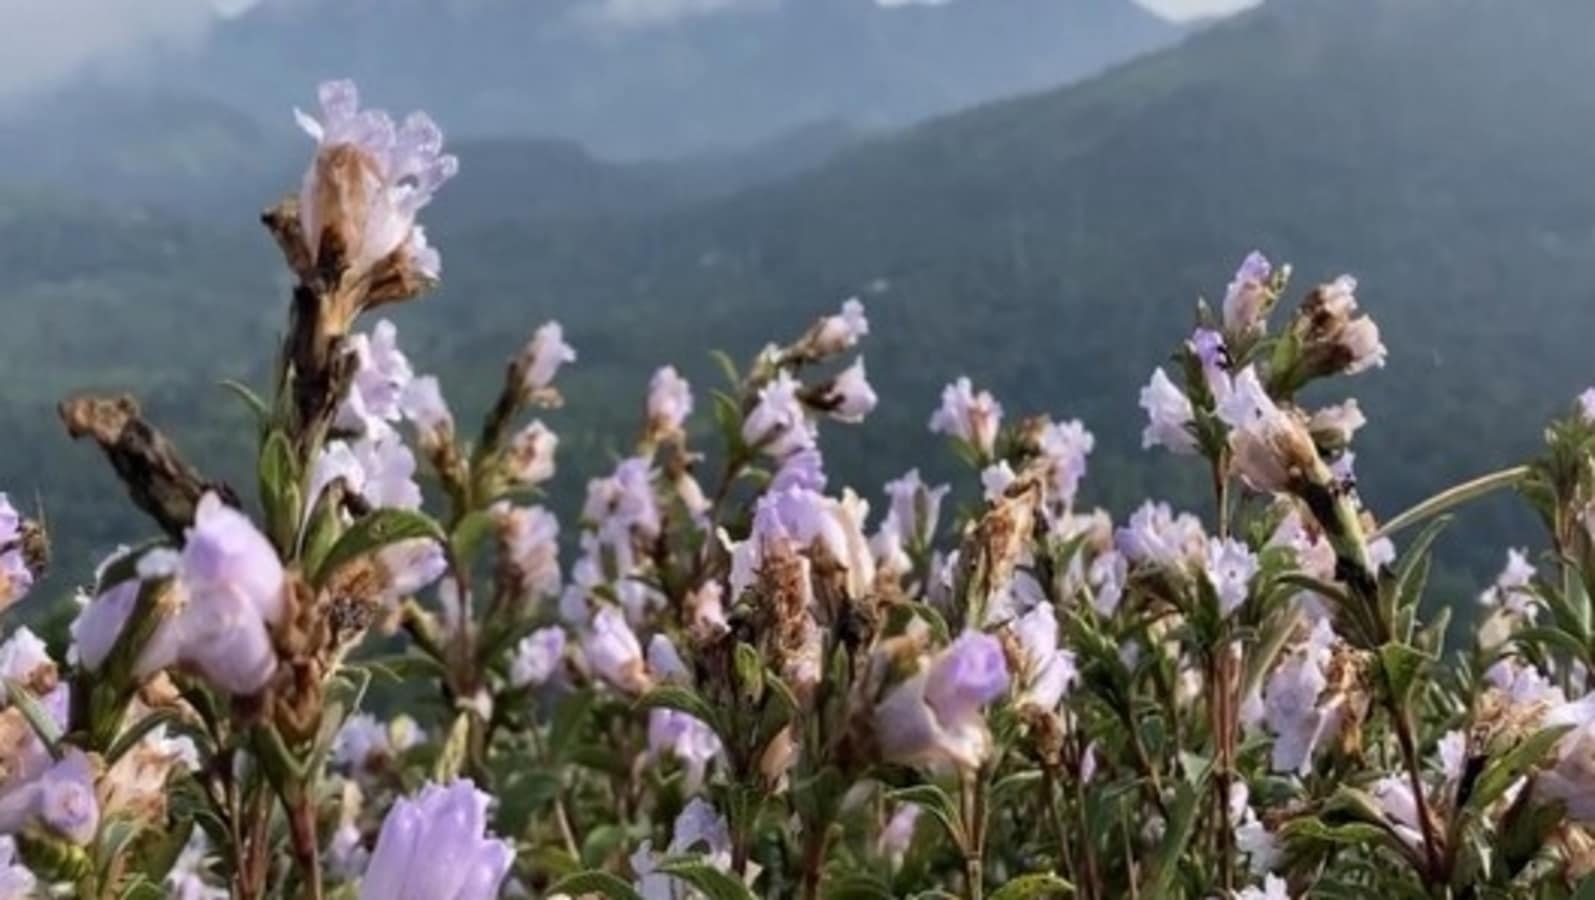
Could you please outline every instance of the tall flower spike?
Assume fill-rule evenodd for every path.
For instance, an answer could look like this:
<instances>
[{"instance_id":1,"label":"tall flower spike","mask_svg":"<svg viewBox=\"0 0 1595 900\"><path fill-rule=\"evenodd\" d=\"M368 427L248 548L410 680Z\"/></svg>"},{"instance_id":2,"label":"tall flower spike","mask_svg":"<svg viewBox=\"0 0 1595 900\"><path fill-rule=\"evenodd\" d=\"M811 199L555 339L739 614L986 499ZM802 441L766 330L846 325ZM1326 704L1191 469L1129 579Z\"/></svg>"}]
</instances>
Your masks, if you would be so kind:
<instances>
[{"instance_id":1,"label":"tall flower spike","mask_svg":"<svg viewBox=\"0 0 1595 900\"><path fill-rule=\"evenodd\" d=\"M320 120L295 110L299 124L318 144L317 152L304 176L299 198L299 218L306 257L317 271L333 273L335 280L370 282L391 276L437 279L441 262L416 223L417 213L430 202L439 187L458 172L458 158L441 153L443 135L426 113L414 112L398 127L384 110L360 110L358 91L352 81L330 81L319 87ZM371 299L402 299L414 290L398 296Z\"/></svg>"}]
</instances>

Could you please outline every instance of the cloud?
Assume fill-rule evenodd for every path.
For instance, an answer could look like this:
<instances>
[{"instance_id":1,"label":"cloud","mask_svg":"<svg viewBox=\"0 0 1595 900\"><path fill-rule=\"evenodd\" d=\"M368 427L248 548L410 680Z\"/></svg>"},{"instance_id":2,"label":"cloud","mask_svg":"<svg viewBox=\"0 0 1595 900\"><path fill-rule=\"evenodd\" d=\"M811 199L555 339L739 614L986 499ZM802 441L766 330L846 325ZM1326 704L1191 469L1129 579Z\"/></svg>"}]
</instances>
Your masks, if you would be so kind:
<instances>
[{"instance_id":1,"label":"cloud","mask_svg":"<svg viewBox=\"0 0 1595 900\"><path fill-rule=\"evenodd\" d=\"M199 41L219 17L238 15L254 4L255 0L0 0L0 99L19 96L55 84L96 63L123 61L152 48Z\"/></svg>"},{"instance_id":2,"label":"cloud","mask_svg":"<svg viewBox=\"0 0 1595 900\"><path fill-rule=\"evenodd\" d=\"M1231 14L1256 5L1261 0L1135 0L1141 5L1170 19L1182 20Z\"/></svg>"},{"instance_id":3,"label":"cloud","mask_svg":"<svg viewBox=\"0 0 1595 900\"><path fill-rule=\"evenodd\" d=\"M722 12L737 8L770 7L780 0L597 0L595 5L583 11L583 17L597 24L630 27L660 25L686 18Z\"/></svg>"}]
</instances>

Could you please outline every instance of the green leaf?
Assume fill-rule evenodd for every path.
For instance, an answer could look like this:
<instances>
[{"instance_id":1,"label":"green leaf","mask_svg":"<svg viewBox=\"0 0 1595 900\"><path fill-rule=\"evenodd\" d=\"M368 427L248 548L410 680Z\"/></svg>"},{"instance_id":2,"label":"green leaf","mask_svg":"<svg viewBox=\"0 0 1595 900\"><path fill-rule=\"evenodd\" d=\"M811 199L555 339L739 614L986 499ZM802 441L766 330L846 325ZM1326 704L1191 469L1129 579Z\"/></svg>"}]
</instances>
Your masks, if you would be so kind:
<instances>
[{"instance_id":1,"label":"green leaf","mask_svg":"<svg viewBox=\"0 0 1595 900\"><path fill-rule=\"evenodd\" d=\"M547 751L550 762L556 765L562 764L569 759L599 699L597 693L591 690L578 690L563 698L555 709L551 725Z\"/></svg>"},{"instance_id":2,"label":"green leaf","mask_svg":"<svg viewBox=\"0 0 1595 900\"><path fill-rule=\"evenodd\" d=\"M952 799L942 788L934 784L920 784L891 791L886 798L894 802L914 804L931 813L940 821L955 844L962 846L966 843L957 808Z\"/></svg>"},{"instance_id":3,"label":"green leaf","mask_svg":"<svg viewBox=\"0 0 1595 900\"><path fill-rule=\"evenodd\" d=\"M1466 809L1476 812L1482 811L1506 792L1508 788L1530 769L1538 765L1547 754L1552 751L1559 740L1575 726L1560 725L1543 729L1525 739L1508 751L1492 759L1475 783L1466 803Z\"/></svg>"},{"instance_id":4,"label":"green leaf","mask_svg":"<svg viewBox=\"0 0 1595 900\"><path fill-rule=\"evenodd\" d=\"M1042 898L1067 896L1073 893L1075 889L1071 883L1053 873L1036 873L1019 877L1009 881L1002 887L990 895L990 900L1038 900Z\"/></svg>"},{"instance_id":5,"label":"green leaf","mask_svg":"<svg viewBox=\"0 0 1595 900\"><path fill-rule=\"evenodd\" d=\"M286 554L296 545L305 499L302 495L301 474L291 441L283 431L279 429L271 432L262 445L258 471L260 499L264 509L268 534L279 551Z\"/></svg>"},{"instance_id":6,"label":"green leaf","mask_svg":"<svg viewBox=\"0 0 1595 900\"><path fill-rule=\"evenodd\" d=\"M727 381L728 385L735 389L741 385L741 379L736 362L726 352L716 349L708 352L711 359L717 364Z\"/></svg>"},{"instance_id":7,"label":"green leaf","mask_svg":"<svg viewBox=\"0 0 1595 900\"><path fill-rule=\"evenodd\" d=\"M1380 648L1379 656L1387 687L1395 699L1404 706L1412 701L1413 694L1422 681L1422 676L1431 659L1415 648L1400 643L1389 643Z\"/></svg>"},{"instance_id":8,"label":"green leaf","mask_svg":"<svg viewBox=\"0 0 1595 900\"><path fill-rule=\"evenodd\" d=\"M823 885L823 895L826 900L892 900L896 897L889 884L875 876L861 873L853 873L833 879L826 879Z\"/></svg>"},{"instance_id":9,"label":"green leaf","mask_svg":"<svg viewBox=\"0 0 1595 900\"><path fill-rule=\"evenodd\" d=\"M713 392L714 416L727 451L728 458L736 458L743 455L746 449L742 437L742 424L743 418L740 404L732 397L721 391Z\"/></svg>"},{"instance_id":10,"label":"green leaf","mask_svg":"<svg viewBox=\"0 0 1595 900\"><path fill-rule=\"evenodd\" d=\"M1171 896L1180 860L1184 857L1198 818L1206 779L1205 775L1198 783L1182 782L1178 784L1162 843L1153 859L1143 895L1150 900Z\"/></svg>"},{"instance_id":11,"label":"green leaf","mask_svg":"<svg viewBox=\"0 0 1595 900\"><path fill-rule=\"evenodd\" d=\"M469 713L461 712L456 715L445 741L434 764L432 780L442 783L452 783L463 769L468 750L470 728Z\"/></svg>"},{"instance_id":12,"label":"green leaf","mask_svg":"<svg viewBox=\"0 0 1595 900\"><path fill-rule=\"evenodd\" d=\"M738 641L735 646L734 656L735 668L740 696L750 707L757 706L762 698L765 686L764 665L758 653L751 645Z\"/></svg>"},{"instance_id":13,"label":"green leaf","mask_svg":"<svg viewBox=\"0 0 1595 900\"><path fill-rule=\"evenodd\" d=\"M640 711L658 708L672 709L689 714L708 725L725 740L719 717L711 706L697 693L690 688L674 685L666 685L655 688L636 701L635 708Z\"/></svg>"},{"instance_id":14,"label":"green leaf","mask_svg":"<svg viewBox=\"0 0 1595 900\"><path fill-rule=\"evenodd\" d=\"M642 896L629 883L614 875L603 871L593 870L569 876L558 881L547 889L546 896L561 895L576 897L596 895L613 900L642 900Z\"/></svg>"},{"instance_id":15,"label":"green leaf","mask_svg":"<svg viewBox=\"0 0 1595 900\"><path fill-rule=\"evenodd\" d=\"M312 582L318 588L342 567L355 560L406 540L431 539L447 549L446 538L435 521L422 513L395 509L381 509L364 516L352 525L337 542L317 570Z\"/></svg>"},{"instance_id":16,"label":"green leaf","mask_svg":"<svg viewBox=\"0 0 1595 900\"><path fill-rule=\"evenodd\" d=\"M52 715L39 702L30 690L17 681L9 678L4 678L3 682L9 702L20 711L30 726L35 731L47 748L52 757L59 760L62 754L60 743L62 734Z\"/></svg>"},{"instance_id":17,"label":"green leaf","mask_svg":"<svg viewBox=\"0 0 1595 900\"><path fill-rule=\"evenodd\" d=\"M153 730L163 725L181 721L181 717L172 709L157 709L120 734L104 754L107 766L112 765L141 741Z\"/></svg>"},{"instance_id":18,"label":"green leaf","mask_svg":"<svg viewBox=\"0 0 1595 900\"><path fill-rule=\"evenodd\" d=\"M1449 517L1441 516L1427 525L1402 556L1396 571L1393 586L1385 592L1381 600L1386 621L1395 621L1397 611L1416 608L1428 578L1432 545L1450 521Z\"/></svg>"},{"instance_id":19,"label":"green leaf","mask_svg":"<svg viewBox=\"0 0 1595 900\"><path fill-rule=\"evenodd\" d=\"M272 415L269 405L251 388L241 382L231 379L225 379L219 384L241 399L254 415L262 430L269 425Z\"/></svg>"},{"instance_id":20,"label":"green leaf","mask_svg":"<svg viewBox=\"0 0 1595 900\"><path fill-rule=\"evenodd\" d=\"M1501 489L1515 487L1523 482L1530 473L1530 466L1519 466L1495 472L1445 490L1387 520L1379 530L1368 536L1369 541L1390 536L1406 528L1475 499Z\"/></svg>"},{"instance_id":21,"label":"green leaf","mask_svg":"<svg viewBox=\"0 0 1595 900\"><path fill-rule=\"evenodd\" d=\"M664 861L656 870L688 884L695 888L710 900L755 900L755 895L738 879L714 867L698 857Z\"/></svg>"},{"instance_id":22,"label":"green leaf","mask_svg":"<svg viewBox=\"0 0 1595 900\"><path fill-rule=\"evenodd\" d=\"M460 519L453 529L450 539L454 559L467 566L474 561L484 540L496 530L496 518L490 510L475 510Z\"/></svg>"}]
</instances>

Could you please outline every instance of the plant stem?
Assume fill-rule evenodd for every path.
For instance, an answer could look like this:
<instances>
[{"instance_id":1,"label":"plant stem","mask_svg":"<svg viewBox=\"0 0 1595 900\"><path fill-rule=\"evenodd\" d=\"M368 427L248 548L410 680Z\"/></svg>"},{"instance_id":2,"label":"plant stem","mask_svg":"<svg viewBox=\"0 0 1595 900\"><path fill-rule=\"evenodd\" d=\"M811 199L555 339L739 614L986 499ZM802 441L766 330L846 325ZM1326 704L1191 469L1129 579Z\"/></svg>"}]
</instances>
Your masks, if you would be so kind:
<instances>
[{"instance_id":1,"label":"plant stem","mask_svg":"<svg viewBox=\"0 0 1595 900\"><path fill-rule=\"evenodd\" d=\"M1517 466L1488 474L1454 486L1438 493L1393 517L1370 537L1374 539L1389 536L1405 528L1472 500L1486 495L1500 489L1516 486L1530 471L1529 466Z\"/></svg>"},{"instance_id":2,"label":"plant stem","mask_svg":"<svg viewBox=\"0 0 1595 900\"><path fill-rule=\"evenodd\" d=\"M984 873L983 862L985 834L985 805L983 773L978 770L961 774L961 808L965 838L964 855L967 897L971 900L984 900Z\"/></svg>"},{"instance_id":3,"label":"plant stem","mask_svg":"<svg viewBox=\"0 0 1595 900\"><path fill-rule=\"evenodd\" d=\"M1421 873L1426 884L1435 888L1449 883L1450 879L1441 858L1438 838L1424 788L1419 760L1410 719L1395 699L1391 698L1388 702L1404 764L1409 777L1424 846L1427 871Z\"/></svg>"}]
</instances>

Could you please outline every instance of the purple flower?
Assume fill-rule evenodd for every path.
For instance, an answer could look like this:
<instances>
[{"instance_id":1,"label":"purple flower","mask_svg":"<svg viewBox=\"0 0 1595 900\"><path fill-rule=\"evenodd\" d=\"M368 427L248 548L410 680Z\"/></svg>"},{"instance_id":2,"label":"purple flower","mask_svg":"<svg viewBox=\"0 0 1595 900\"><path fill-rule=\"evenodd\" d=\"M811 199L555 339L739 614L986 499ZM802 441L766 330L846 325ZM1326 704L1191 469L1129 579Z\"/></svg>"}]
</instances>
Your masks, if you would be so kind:
<instances>
[{"instance_id":1,"label":"purple flower","mask_svg":"<svg viewBox=\"0 0 1595 900\"><path fill-rule=\"evenodd\" d=\"M659 437L680 434L686 420L691 414L694 406L690 385L673 366L665 366L656 371L650 381L647 402L648 427L651 434Z\"/></svg>"},{"instance_id":2,"label":"purple flower","mask_svg":"<svg viewBox=\"0 0 1595 900\"><path fill-rule=\"evenodd\" d=\"M900 531L905 544L911 547L925 547L933 540L938 526L942 501L950 491L950 486L942 485L932 488L923 481L918 470L914 469L885 485L885 491L890 501L888 515Z\"/></svg>"},{"instance_id":3,"label":"purple flower","mask_svg":"<svg viewBox=\"0 0 1595 900\"><path fill-rule=\"evenodd\" d=\"M861 356L832 380L824 393L824 404L832 418L840 422L851 424L861 423L877 407L878 397L867 379L863 357Z\"/></svg>"},{"instance_id":4,"label":"purple flower","mask_svg":"<svg viewBox=\"0 0 1595 900\"><path fill-rule=\"evenodd\" d=\"M520 388L529 395L550 388L560 366L577 360L576 351L565 342L561 323L551 321L538 328L531 339L522 349L516 363L521 379Z\"/></svg>"},{"instance_id":5,"label":"purple flower","mask_svg":"<svg viewBox=\"0 0 1595 900\"><path fill-rule=\"evenodd\" d=\"M888 860L895 867L899 867L911 847L922 809L918 804L903 803L898 805L877 840L876 847L877 853Z\"/></svg>"},{"instance_id":6,"label":"purple flower","mask_svg":"<svg viewBox=\"0 0 1595 900\"><path fill-rule=\"evenodd\" d=\"M1006 694L1010 679L1000 641L980 632L968 632L942 651L926 669L891 689L874 711L875 736L884 758L900 763L975 768L990 752L991 737L980 708Z\"/></svg>"},{"instance_id":7,"label":"purple flower","mask_svg":"<svg viewBox=\"0 0 1595 900\"><path fill-rule=\"evenodd\" d=\"M1011 628L1022 654L1022 670L1019 675L1023 689L1017 703L1048 711L1055 709L1078 675L1074 653L1058 647L1058 625L1055 612L1050 603L1041 602L1014 622Z\"/></svg>"},{"instance_id":8,"label":"purple flower","mask_svg":"<svg viewBox=\"0 0 1595 900\"><path fill-rule=\"evenodd\" d=\"M1049 463L1049 505L1058 510L1066 510L1071 507L1087 469L1087 459L1095 444L1094 436L1077 419L1061 423L1049 423L1041 432L1038 441L1041 454Z\"/></svg>"},{"instance_id":9,"label":"purple flower","mask_svg":"<svg viewBox=\"0 0 1595 900\"><path fill-rule=\"evenodd\" d=\"M828 481L823 468L823 457L817 447L808 447L792 453L783 458L768 488L769 493L779 493L795 488L803 489L815 492L823 492Z\"/></svg>"},{"instance_id":10,"label":"purple flower","mask_svg":"<svg viewBox=\"0 0 1595 900\"><path fill-rule=\"evenodd\" d=\"M515 507L501 501L492 508L498 529L501 561L513 575L520 592L533 598L555 596L561 590L561 574L559 566L559 523L554 515L541 507Z\"/></svg>"},{"instance_id":11,"label":"purple flower","mask_svg":"<svg viewBox=\"0 0 1595 900\"><path fill-rule=\"evenodd\" d=\"M1218 599L1221 616L1229 616L1247 600L1251 580L1259 570L1259 560L1245 544L1233 539L1210 538L1207 543L1204 565L1204 572Z\"/></svg>"},{"instance_id":12,"label":"purple flower","mask_svg":"<svg viewBox=\"0 0 1595 900\"><path fill-rule=\"evenodd\" d=\"M759 391L758 402L743 422L742 436L745 443L777 460L783 459L799 451L813 447L817 438L798 395L800 384L784 369Z\"/></svg>"},{"instance_id":13,"label":"purple flower","mask_svg":"<svg viewBox=\"0 0 1595 900\"><path fill-rule=\"evenodd\" d=\"M1193 454L1197 448L1196 438L1189 429L1194 417L1192 406L1188 398L1168 377L1161 367L1154 371L1149 384L1141 390L1139 404L1147 413L1149 421L1141 436L1143 449L1161 446L1177 454Z\"/></svg>"},{"instance_id":14,"label":"purple flower","mask_svg":"<svg viewBox=\"0 0 1595 900\"><path fill-rule=\"evenodd\" d=\"M440 270L437 252L428 246L415 220L420 210L430 202L435 191L458 171L458 159L441 153L442 134L426 114L414 112L397 128L385 111L360 109L357 89L352 81L332 81L320 85L321 121L295 110L299 125L318 142L318 151L304 177L300 194L299 218L312 261L330 244L338 248L354 276L364 276L393 254L402 250L416 271L435 280Z\"/></svg>"},{"instance_id":15,"label":"purple flower","mask_svg":"<svg viewBox=\"0 0 1595 900\"><path fill-rule=\"evenodd\" d=\"M441 445L452 440L454 432L454 420L441 391L437 378L433 376L424 376L413 379L404 389L400 403L403 416L414 424L422 439L424 445Z\"/></svg>"},{"instance_id":16,"label":"purple flower","mask_svg":"<svg viewBox=\"0 0 1595 900\"><path fill-rule=\"evenodd\" d=\"M710 727L695 717L673 709L656 708L650 711L648 729L649 758L656 759L669 755L675 758L686 771L687 790L692 791L701 785L708 765L722 751L721 741Z\"/></svg>"},{"instance_id":17,"label":"purple flower","mask_svg":"<svg viewBox=\"0 0 1595 900\"><path fill-rule=\"evenodd\" d=\"M0 792L0 834L14 834L30 824L36 823L62 838L80 846L90 844L98 827L100 813L95 791L93 768L87 756L75 748L68 748L61 759L33 775L23 772L14 772Z\"/></svg>"},{"instance_id":18,"label":"purple flower","mask_svg":"<svg viewBox=\"0 0 1595 900\"><path fill-rule=\"evenodd\" d=\"M1268 284L1273 272L1272 265L1261 253L1254 251L1245 258L1227 289L1222 310L1225 328L1231 335L1240 335L1259 329L1272 299Z\"/></svg>"},{"instance_id":19,"label":"purple flower","mask_svg":"<svg viewBox=\"0 0 1595 900\"><path fill-rule=\"evenodd\" d=\"M1579 414L1586 423L1595 424L1595 386L1581 393L1577 400Z\"/></svg>"},{"instance_id":20,"label":"purple flower","mask_svg":"<svg viewBox=\"0 0 1595 900\"><path fill-rule=\"evenodd\" d=\"M143 651L138 668L143 675L179 662L193 666L218 688L231 694L250 695L264 687L276 668L276 657L269 630L281 624L285 611L283 568L272 546L244 515L222 503L215 494L208 494L201 500L176 567L176 590L181 592L183 608L162 622Z\"/></svg>"},{"instance_id":21,"label":"purple flower","mask_svg":"<svg viewBox=\"0 0 1595 900\"><path fill-rule=\"evenodd\" d=\"M496 897L514 859L513 847L487 833L487 811L491 797L477 790L471 780L461 780L447 786L428 784L414 799L400 798L385 820L360 889L360 900L489 900Z\"/></svg>"},{"instance_id":22,"label":"purple flower","mask_svg":"<svg viewBox=\"0 0 1595 900\"><path fill-rule=\"evenodd\" d=\"M870 330L865 308L857 297L844 301L839 314L826 317L819 322L811 333L809 344L816 356L834 355L856 346L861 338L868 335Z\"/></svg>"},{"instance_id":23,"label":"purple flower","mask_svg":"<svg viewBox=\"0 0 1595 900\"><path fill-rule=\"evenodd\" d=\"M536 486L550 480L556 473L556 454L559 441L557 435L540 421L533 421L514 435L504 456L505 473L512 483L523 486Z\"/></svg>"},{"instance_id":24,"label":"purple flower","mask_svg":"<svg viewBox=\"0 0 1595 900\"><path fill-rule=\"evenodd\" d=\"M369 334L354 334L347 341L348 352L356 357L358 367L352 385L338 412L336 422L339 427L371 435L386 429L401 418L400 402L404 389L414 377L409 361L398 348L396 327L386 319L378 322Z\"/></svg>"},{"instance_id":25,"label":"purple flower","mask_svg":"<svg viewBox=\"0 0 1595 900\"><path fill-rule=\"evenodd\" d=\"M537 630L519 643L510 661L510 684L517 689L538 686L548 681L561 665L567 638L563 627L551 626Z\"/></svg>"},{"instance_id":26,"label":"purple flower","mask_svg":"<svg viewBox=\"0 0 1595 900\"><path fill-rule=\"evenodd\" d=\"M598 611L582 636L582 650L589 667L602 678L621 690L630 693L640 693L648 688L650 683L641 645L620 610L612 606L605 606Z\"/></svg>"},{"instance_id":27,"label":"purple flower","mask_svg":"<svg viewBox=\"0 0 1595 900\"><path fill-rule=\"evenodd\" d=\"M961 377L943 389L940 406L929 420L929 429L934 433L940 433L962 441L984 457L992 456L1003 415L1002 407L990 393L985 391L975 394L969 377Z\"/></svg>"},{"instance_id":28,"label":"purple flower","mask_svg":"<svg viewBox=\"0 0 1595 900\"><path fill-rule=\"evenodd\" d=\"M1205 547L1205 540L1200 523L1194 516L1183 513L1176 516L1167 504L1147 501L1132 516L1127 526L1116 531L1115 542L1118 550L1129 562L1174 571L1182 571L1188 562L1200 557Z\"/></svg>"}]
</instances>

